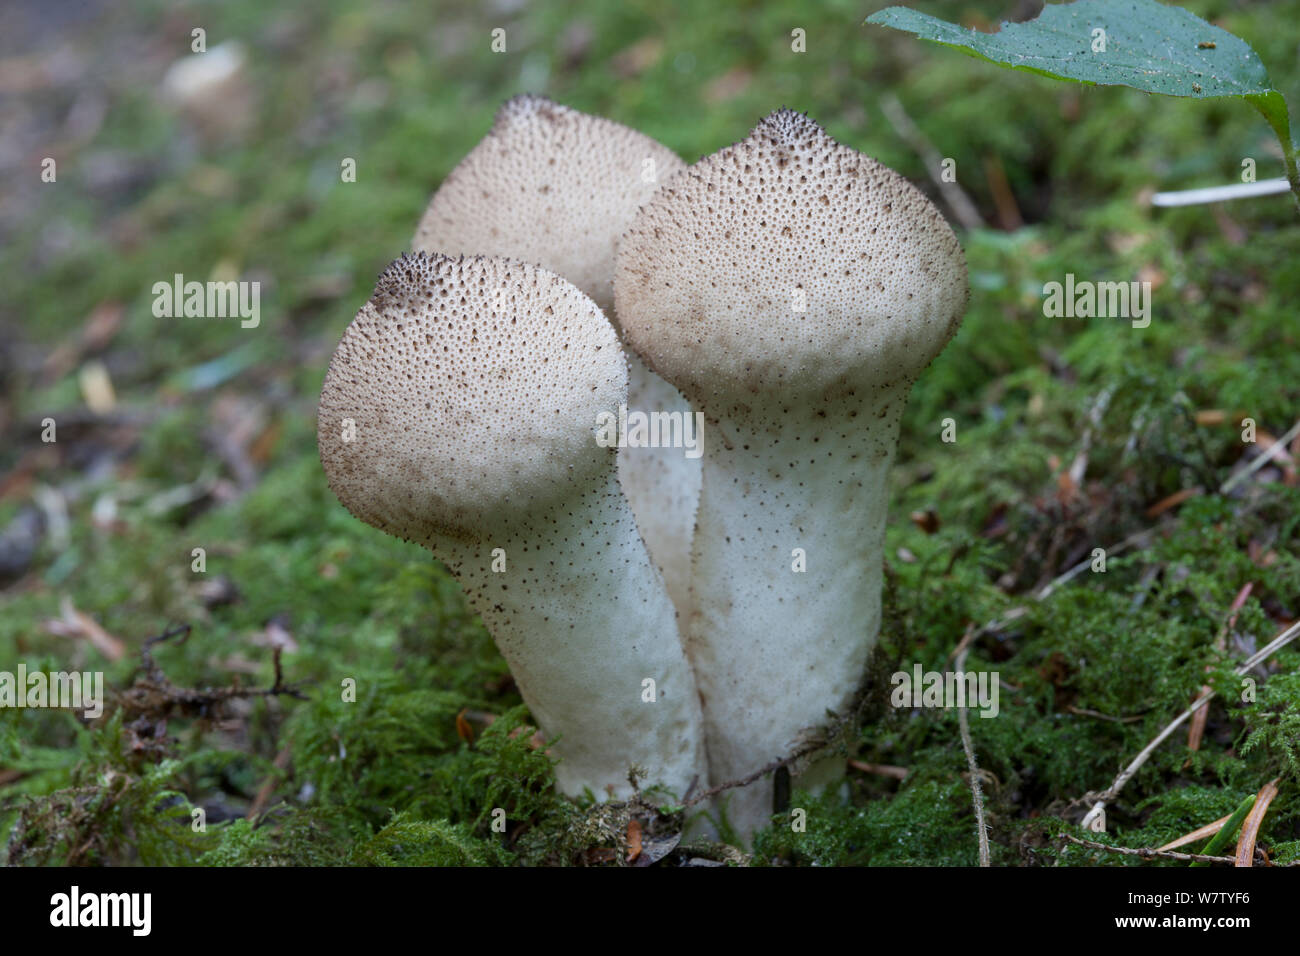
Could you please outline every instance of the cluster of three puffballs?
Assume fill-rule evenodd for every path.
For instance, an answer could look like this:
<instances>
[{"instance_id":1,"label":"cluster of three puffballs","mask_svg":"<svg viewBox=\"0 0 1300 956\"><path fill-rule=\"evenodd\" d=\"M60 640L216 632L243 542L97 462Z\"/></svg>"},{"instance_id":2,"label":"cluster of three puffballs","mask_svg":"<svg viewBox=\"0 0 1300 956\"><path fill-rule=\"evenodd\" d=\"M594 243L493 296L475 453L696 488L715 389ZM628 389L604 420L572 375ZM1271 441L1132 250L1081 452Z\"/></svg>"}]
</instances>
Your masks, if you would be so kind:
<instances>
[{"instance_id":1,"label":"cluster of three puffballs","mask_svg":"<svg viewBox=\"0 0 1300 956\"><path fill-rule=\"evenodd\" d=\"M887 474L910 384L955 332L967 298L965 261L952 230L920 191L877 162L833 141L809 118L783 109L763 120L749 138L687 167L667 149L633 130L535 97L517 97L503 106L490 133L445 180L419 224L415 249L387 269L335 353L322 391L318 438L329 485L351 512L371 525L430 548L457 576L500 647L536 720L556 745L558 787L570 795L627 796L630 768L677 794L743 778L792 752L850 705L878 630ZM607 448L597 441L597 421L620 408L703 414L707 423L702 460L674 448ZM727 818L746 836L773 812L770 777L730 794ZM791 568L796 548L808 569Z\"/></svg>"}]
</instances>

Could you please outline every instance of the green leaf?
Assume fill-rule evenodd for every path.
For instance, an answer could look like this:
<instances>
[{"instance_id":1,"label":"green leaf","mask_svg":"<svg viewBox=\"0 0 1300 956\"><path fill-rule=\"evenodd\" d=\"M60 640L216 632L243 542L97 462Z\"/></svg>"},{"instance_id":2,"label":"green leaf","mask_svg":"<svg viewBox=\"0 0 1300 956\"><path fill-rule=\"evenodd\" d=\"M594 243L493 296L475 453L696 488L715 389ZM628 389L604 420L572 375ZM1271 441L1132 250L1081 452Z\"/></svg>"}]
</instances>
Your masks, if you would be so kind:
<instances>
[{"instance_id":1,"label":"green leaf","mask_svg":"<svg viewBox=\"0 0 1300 956\"><path fill-rule=\"evenodd\" d=\"M1054 78L1100 85L1122 85L1153 93L1204 98L1227 96L1258 97L1276 96L1261 60L1246 42L1180 8L1146 0L1078 0L1074 3L1045 6L1038 19L1021 23L1004 23L999 33L984 34L902 7L889 7L869 17L867 22L899 29L1012 69L1025 70ZM1094 30L1104 30L1104 50L1094 51Z\"/></svg>"},{"instance_id":2,"label":"green leaf","mask_svg":"<svg viewBox=\"0 0 1300 956\"><path fill-rule=\"evenodd\" d=\"M889 7L870 16L866 22L902 30L1000 66L1093 85L1122 85L1152 93L1195 98L1243 97L1262 114L1281 142L1288 182L1300 203L1300 175L1285 98L1273 88L1260 58L1245 41L1179 7L1148 0L1076 0L1072 3L1046 5L1036 19L1020 23L1003 23L999 33L985 34L903 7Z\"/></svg>"}]
</instances>

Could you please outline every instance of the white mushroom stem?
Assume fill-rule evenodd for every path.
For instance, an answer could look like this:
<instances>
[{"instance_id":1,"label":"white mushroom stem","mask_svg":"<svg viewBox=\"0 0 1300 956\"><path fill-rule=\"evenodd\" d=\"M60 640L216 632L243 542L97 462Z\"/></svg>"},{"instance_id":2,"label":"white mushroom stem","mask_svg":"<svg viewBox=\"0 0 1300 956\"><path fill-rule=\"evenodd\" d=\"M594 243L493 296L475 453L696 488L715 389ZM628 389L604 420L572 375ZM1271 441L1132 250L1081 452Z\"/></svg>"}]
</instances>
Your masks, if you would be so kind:
<instances>
[{"instance_id":1,"label":"white mushroom stem","mask_svg":"<svg viewBox=\"0 0 1300 956\"><path fill-rule=\"evenodd\" d=\"M691 554L702 475L702 455L681 447L628 447L619 448L618 461L619 480L653 561L663 574L665 585L679 615L679 627L684 634L691 611ZM694 428L693 434L701 449L705 438L695 426L695 412L677 389L648 368L638 354L628 348L627 353L629 372L628 413L666 414Z\"/></svg>"},{"instance_id":2,"label":"white mushroom stem","mask_svg":"<svg viewBox=\"0 0 1300 956\"><path fill-rule=\"evenodd\" d=\"M683 392L710 423L692 558L693 613L687 632L688 650L700 685L714 785L747 777L774 760L788 758L840 716L854 695L879 628L881 569L888 471L895 450L900 418L913 381L956 331L968 294L964 256L948 224L918 190L879 163L835 142L808 117L783 109L764 119L745 141L706 157L673 179L642 209L621 243L614 284L624 336L653 369ZM774 792L770 776L731 796L727 816L744 838L769 820ZM831 776L823 763L804 782L823 783Z\"/></svg>"},{"instance_id":3,"label":"white mushroom stem","mask_svg":"<svg viewBox=\"0 0 1300 956\"><path fill-rule=\"evenodd\" d=\"M704 701L710 767L716 782L742 779L758 767L787 756L852 703L880 625L883 538L888 504L887 485L905 396L896 389L889 394L861 393L820 403L811 398L784 403L759 394L747 409L734 408L725 421L711 426L692 560L695 613L689 628L689 649ZM769 778L724 796L727 817L745 836L773 813L772 783ZM821 784L836 776L832 765L816 774ZM808 786L811 781L794 778L793 787Z\"/></svg>"},{"instance_id":4,"label":"white mushroom stem","mask_svg":"<svg viewBox=\"0 0 1300 956\"><path fill-rule=\"evenodd\" d=\"M630 769L640 767L642 785L662 785L680 796L707 779L698 697L662 578L651 563L617 479L614 450L596 441L598 418L626 401L627 364L613 328L589 298L554 273L511 260L414 255L391 264L333 355L321 395L317 438L330 488L355 516L381 530L429 548L456 573L509 663L522 696L561 757L556 782L565 794L627 797Z\"/></svg>"},{"instance_id":5,"label":"white mushroom stem","mask_svg":"<svg viewBox=\"0 0 1300 956\"><path fill-rule=\"evenodd\" d=\"M639 208L686 165L664 145L627 126L573 109L537 95L519 95L502 104L486 137L453 169L431 199L414 236L412 249L431 253L503 256L538 264L568 279L593 299L617 327L613 306L613 274L617 241ZM683 620L689 610L689 552L700 479L700 459L686 457L680 448L626 448L619 450L618 474L652 559L663 572L668 591ZM628 408L646 413L693 414L682 395L629 354Z\"/></svg>"},{"instance_id":6,"label":"white mushroom stem","mask_svg":"<svg viewBox=\"0 0 1300 956\"><path fill-rule=\"evenodd\" d=\"M693 783L698 790L707 784L698 697L662 581L652 564L613 469L570 491L563 502L470 545L442 535L423 543L455 574L506 659L522 697L549 738L558 737L557 785L566 795L579 796L589 788L598 799L630 797L629 768L639 766L649 777L641 783L661 783L682 797ZM492 571L493 548L502 547L508 556L506 573Z\"/></svg>"}]
</instances>

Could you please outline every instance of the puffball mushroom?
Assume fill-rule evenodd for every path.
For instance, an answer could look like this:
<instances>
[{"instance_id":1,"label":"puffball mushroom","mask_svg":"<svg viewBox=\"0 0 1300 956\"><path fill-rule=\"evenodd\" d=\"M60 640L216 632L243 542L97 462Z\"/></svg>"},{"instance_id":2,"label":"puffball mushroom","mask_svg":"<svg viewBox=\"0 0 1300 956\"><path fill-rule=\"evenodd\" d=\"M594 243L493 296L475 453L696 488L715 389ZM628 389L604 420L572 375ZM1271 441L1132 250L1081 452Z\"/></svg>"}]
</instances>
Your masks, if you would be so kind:
<instances>
[{"instance_id":1,"label":"puffball mushroom","mask_svg":"<svg viewBox=\"0 0 1300 956\"><path fill-rule=\"evenodd\" d=\"M835 142L809 117L784 109L765 118L744 141L704 158L679 175L642 209L620 245L615 282L617 308L629 345L705 414L709 434L691 566L696 604L685 634L703 703L709 760L715 783L742 778L793 752L852 703L880 625L882 554L889 469L896 447L901 415L913 382L956 332L968 298L967 271L959 242L939 211L912 184L871 158ZM766 822L773 809L770 776L735 795L728 807L729 820L745 835Z\"/></svg>"},{"instance_id":2,"label":"puffball mushroom","mask_svg":"<svg viewBox=\"0 0 1300 956\"><path fill-rule=\"evenodd\" d=\"M521 95L508 100L499 110L489 133L450 173L430 201L413 240L413 249L431 253L496 255L539 264L573 282L613 321L613 278L616 243L639 209L663 183L686 166L678 156L651 138L615 122L580 112L539 96ZM653 560L661 568L671 597L684 617L689 607L689 553L701 472L699 458L687 458L680 448L626 446L619 451L619 477ZM648 370L635 353L629 355L628 409L692 415L679 391Z\"/></svg>"},{"instance_id":3,"label":"puffball mushroom","mask_svg":"<svg viewBox=\"0 0 1300 956\"><path fill-rule=\"evenodd\" d=\"M353 320L332 358L319 401L318 444L330 487L349 511L369 525L432 550L456 575L508 662L521 694L559 757L557 784L565 794L627 797L629 766L644 768L644 782L662 784L680 796L706 773L697 693L662 579L651 563L617 480L614 452L595 441L597 416L626 400L627 362L614 330L592 301L567 281L539 267L496 257L453 258L418 254L397 259L380 276L373 295Z\"/></svg>"}]
</instances>

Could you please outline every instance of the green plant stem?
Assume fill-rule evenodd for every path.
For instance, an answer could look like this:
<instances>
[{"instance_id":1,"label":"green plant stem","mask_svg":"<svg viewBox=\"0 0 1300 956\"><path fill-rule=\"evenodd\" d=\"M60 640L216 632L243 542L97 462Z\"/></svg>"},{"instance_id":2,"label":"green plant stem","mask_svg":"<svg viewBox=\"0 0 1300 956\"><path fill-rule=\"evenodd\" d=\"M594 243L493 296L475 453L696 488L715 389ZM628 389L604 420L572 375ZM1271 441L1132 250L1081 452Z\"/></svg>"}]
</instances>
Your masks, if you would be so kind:
<instances>
[{"instance_id":1,"label":"green plant stem","mask_svg":"<svg viewBox=\"0 0 1300 956\"><path fill-rule=\"evenodd\" d=\"M1202 849L1200 855L1207 856L1216 855L1228 842L1241 825L1254 803L1257 796L1252 794L1242 801L1232 815L1219 831L1210 838ZM1197 860L1191 863L1190 867L1200 867L1207 866L1206 862Z\"/></svg>"}]
</instances>

